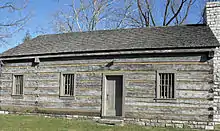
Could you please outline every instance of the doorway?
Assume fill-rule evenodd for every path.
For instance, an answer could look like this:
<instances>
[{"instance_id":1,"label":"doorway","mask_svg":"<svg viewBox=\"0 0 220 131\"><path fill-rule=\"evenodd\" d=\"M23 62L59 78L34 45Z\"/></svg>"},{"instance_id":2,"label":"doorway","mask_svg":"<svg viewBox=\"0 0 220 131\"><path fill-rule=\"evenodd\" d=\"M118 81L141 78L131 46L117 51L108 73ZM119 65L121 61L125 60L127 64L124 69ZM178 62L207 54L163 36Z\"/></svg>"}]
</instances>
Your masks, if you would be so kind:
<instances>
[{"instance_id":1,"label":"doorway","mask_svg":"<svg viewBox=\"0 0 220 131\"><path fill-rule=\"evenodd\" d=\"M103 104L103 110L102 114L103 116L114 117L123 116L123 107L124 99L123 101L124 96L123 83L123 75L104 75L103 86L103 100L102 98Z\"/></svg>"}]
</instances>

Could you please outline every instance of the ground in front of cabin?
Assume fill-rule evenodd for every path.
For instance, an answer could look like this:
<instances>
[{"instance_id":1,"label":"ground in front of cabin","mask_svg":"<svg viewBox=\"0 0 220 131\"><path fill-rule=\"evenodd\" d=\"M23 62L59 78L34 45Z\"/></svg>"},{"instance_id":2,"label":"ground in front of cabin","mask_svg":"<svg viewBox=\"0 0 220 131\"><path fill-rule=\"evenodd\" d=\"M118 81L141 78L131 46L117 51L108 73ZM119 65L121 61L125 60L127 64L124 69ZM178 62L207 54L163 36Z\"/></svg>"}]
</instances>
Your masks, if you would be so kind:
<instances>
[{"instance_id":1,"label":"ground in front of cabin","mask_svg":"<svg viewBox=\"0 0 220 131\"><path fill-rule=\"evenodd\" d=\"M164 128L152 127L145 127L134 125L117 126L113 126L101 125L91 121L79 120L71 120L59 118L46 118L42 116L32 116L12 115L0 115L0 131L193 131L189 129Z\"/></svg>"}]
</instances>

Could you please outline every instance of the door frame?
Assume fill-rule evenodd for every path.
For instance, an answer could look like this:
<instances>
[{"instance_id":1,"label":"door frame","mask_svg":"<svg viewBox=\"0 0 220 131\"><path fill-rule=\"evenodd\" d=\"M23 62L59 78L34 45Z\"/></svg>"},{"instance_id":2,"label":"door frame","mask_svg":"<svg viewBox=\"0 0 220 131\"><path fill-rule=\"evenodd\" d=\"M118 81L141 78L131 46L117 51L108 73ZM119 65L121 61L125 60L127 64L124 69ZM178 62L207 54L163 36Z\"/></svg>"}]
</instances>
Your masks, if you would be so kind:
<instances>
[{"instance_id":1,"label":"door frame","mask_svg":"<svg viewBox=\"0 0 220 131\"><path fill-rule=\"evenodd\" d=\"M125 115L124 107L125 105L125 79L124 74L116 73L102 73L102 94L101 98L102 102L101 105L102 103L101 110L101 117L124 117ZM104 115L106 114L106 85L105 87L106 81L106 76L121 76L122 78L122 116L108 116Z\"/></svg>"}]
</instances>

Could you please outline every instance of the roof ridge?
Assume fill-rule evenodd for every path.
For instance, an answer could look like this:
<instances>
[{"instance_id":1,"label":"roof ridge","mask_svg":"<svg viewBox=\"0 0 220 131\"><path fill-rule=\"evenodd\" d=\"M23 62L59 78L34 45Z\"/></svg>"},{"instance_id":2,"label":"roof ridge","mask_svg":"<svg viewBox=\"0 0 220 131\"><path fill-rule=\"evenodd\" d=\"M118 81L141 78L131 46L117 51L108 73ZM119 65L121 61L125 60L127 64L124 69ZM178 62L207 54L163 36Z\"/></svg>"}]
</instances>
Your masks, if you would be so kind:
<instances>
[{"instance_id":1,"label":"roof ridge","mask_svg":"<svg viewBox=\"0 0 220 131\"><path fill-rule=\"evenodd\" d=\"M182 27L187 26L185 27L190 26L208 26L205 24L184 24L186 25L181 25L165 26L156 26L148 27L132 28L126 28L114 29L110 29L104 30L106 29L96 30L90 31L74 32L59 33L51 34L47 34L39 35L36 37L35 38L43 36L58 35L72 34L85 33L91 33L102 32L102 31L106 32L109 31L107 32L112 31L121 31L119 30L123 31L130 30L147 29L151 29L162 28L167 28L178 27Z\"/></svg>"}]
</instances>

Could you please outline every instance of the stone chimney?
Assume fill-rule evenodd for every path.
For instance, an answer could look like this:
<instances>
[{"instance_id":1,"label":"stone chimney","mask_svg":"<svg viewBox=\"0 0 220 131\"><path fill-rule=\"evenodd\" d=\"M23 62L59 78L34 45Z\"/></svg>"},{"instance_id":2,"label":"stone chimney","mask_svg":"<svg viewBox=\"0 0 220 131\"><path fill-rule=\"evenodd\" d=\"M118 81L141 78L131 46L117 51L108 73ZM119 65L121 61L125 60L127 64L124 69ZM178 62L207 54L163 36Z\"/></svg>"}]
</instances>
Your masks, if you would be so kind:
<instances>
[{"instance_id":1,"label":"stone chimney","mask_svg":"<svg viewBox=\"0 0 220 131\"><path fill-rule=\"evenodd\" d=\"M205 21L204 21L212 30L216 37L217 37L218 41L220 41L220 1L217 2L216 0L212 0L215 2L207 2L206 6L205 15Z\"/></svg>"},{"instance_id":2,"label":"stone chimney","mask_svg":"<svg viewBox=\"0 0 220 131\"><path fill-rule=\"evenodd\" d=\"M214 89L213 96L213 124L212 122L213 127L209 125L205 127L207 128L205 129L214 129L214 125L220 124L220 48L217 47L215 50L213 61L213 91ZM205 22L211 29L218 40L220 43L220 1L215 0L211 0L214 2L207 2L205 10L205 16L204 18Z\"/></svg>"}]
</instances>

